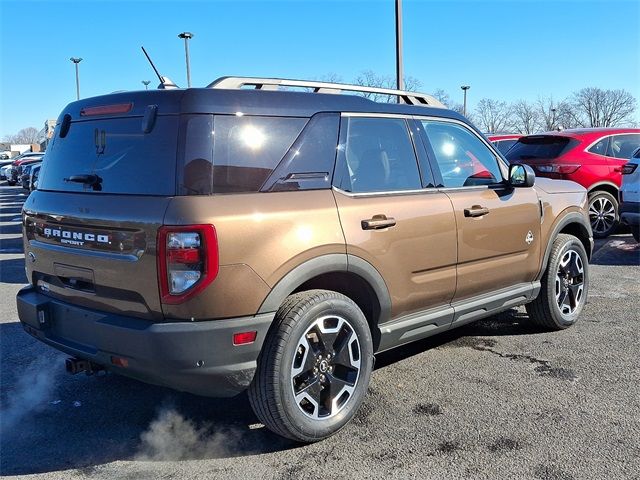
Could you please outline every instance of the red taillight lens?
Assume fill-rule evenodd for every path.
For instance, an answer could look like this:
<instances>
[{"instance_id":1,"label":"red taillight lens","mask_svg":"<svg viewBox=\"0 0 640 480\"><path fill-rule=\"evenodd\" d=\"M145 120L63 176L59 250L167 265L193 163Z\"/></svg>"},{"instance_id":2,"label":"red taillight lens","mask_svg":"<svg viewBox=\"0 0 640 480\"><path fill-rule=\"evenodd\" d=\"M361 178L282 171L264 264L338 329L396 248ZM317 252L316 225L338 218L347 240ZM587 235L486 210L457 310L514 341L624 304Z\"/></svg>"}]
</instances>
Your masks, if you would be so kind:
<instances>
[{"instance_id":1,"label":"red taillight lens","mask_svg":"<svg viewBox=\"0 0 640 480\"><path fill-rule=\"evenodd\" d=\"M217 237L213 225L190 225L188 226L165 226L160 228L158 234L158 273L161 298L163 303L172 304L181 303L200 292L210 284L217 276L219 265Z\"/></svg>"},{"instance_id":2,"label":"red taillight lens","mask_svg":"<svg viewBox=\"0 0 640 480\"><path fill-rule=\"evenodd\" d=\"M627 163L621 167L621 174L625 175L630 174L632 174L636 169L638 165L637 163Z\"/></svg>"},{"instance_id":3,"label":"red taillight lens","mask_svg":"<svg viewBox=\"0 0 640 480\"><path fill-rule=\"evenodd\" d=\"M543 173L550 173L569 174L573 173L579 169L580 165L572 164L553 164L549 165L535 165L537 170Z\"/></svg>"},{"instance_id":4,"label":"red taillight lens","mask_svg":"<svg viewBox=\"0 0 640 480\"><path fill-rule=\"evenodd\" d=\"M123 104L119 104L99 106L92 107L88 107L81 109L80 114L82 116L109 115L110 114L127 113L132 109L133 105L132 103L127 103Z\"/></svg>"}]
</instances>

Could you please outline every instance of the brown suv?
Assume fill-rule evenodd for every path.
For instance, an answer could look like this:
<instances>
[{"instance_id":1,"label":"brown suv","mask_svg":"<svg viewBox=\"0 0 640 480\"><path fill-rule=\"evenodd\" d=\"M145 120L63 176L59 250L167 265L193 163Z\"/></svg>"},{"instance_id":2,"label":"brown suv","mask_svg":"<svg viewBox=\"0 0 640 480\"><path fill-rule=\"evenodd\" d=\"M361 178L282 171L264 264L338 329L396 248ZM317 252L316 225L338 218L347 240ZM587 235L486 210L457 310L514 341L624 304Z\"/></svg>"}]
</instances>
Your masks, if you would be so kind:
<instances>
[{"instance_id":1,"label":"brown suv","mask_svg":"<svg viewBox=\"0 0 640 480\"><path fill-rule=\"evenodd\" d=\"M28 333L71 356L67 365L71 372L105 369L148 382L202 395L232 396L246 389L256 414L265 425L280 435L306 442L324 439L348 423L364 399L376 354L525 303L532 321L553 330L573 325L586 302L592 237L585 188L570 182L535 178L528 165L508 165L494 147L464 118L423 94L331 84L267 79L222 78L207 88L120 93L73 102L60 116L41 171L39 188L25 202L23 217L28 286L17 295L19 317ZM346 89L400 97L402 103L378 103L358 95L335 95ZM277 90L278 85L309 89L304 92Z\"/></svg>"}]
</instances>

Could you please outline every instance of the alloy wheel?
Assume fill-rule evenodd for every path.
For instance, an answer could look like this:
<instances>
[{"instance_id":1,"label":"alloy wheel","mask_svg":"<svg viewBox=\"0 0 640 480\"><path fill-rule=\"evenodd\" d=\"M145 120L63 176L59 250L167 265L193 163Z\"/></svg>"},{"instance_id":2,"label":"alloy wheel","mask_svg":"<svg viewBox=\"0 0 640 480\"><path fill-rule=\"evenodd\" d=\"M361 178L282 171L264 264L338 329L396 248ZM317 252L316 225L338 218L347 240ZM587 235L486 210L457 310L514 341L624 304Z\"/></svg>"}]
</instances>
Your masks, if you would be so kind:
<instances>
[{"instance_id":1,"label":"alloy wheel","mask_svg":"<svg viewBox=\"0 0 640 480\"><path fill-rule=\"evenodd\" d=\"M589 207L589 216L593 232L599 234L609 231L614 225L616 218L615 207L611 201L607 197L597 196L592 202Z\"/></svg>"},{"instance_id":2,"label":"alloy wheel","mask_svg":"<svg viewBox=\"0 0 640 480\"><path fill-rule=\"evenodd\" d=\"M584 285L584 267L582 259L578 252L572 249L568 249L563 255L559 263L555 281L555 289L556 301L562 315L570 315L574 313L583 299Z\"/></svg>"},{"instance_id":3,"label":"alloy wheel","mask_svg":"<svg viewBox=\"0 0 640 480\"><path fill-rule=\"evenodd\" d=\"M291 368L291 384L296 405L307 416L316 420L322 420L333 417L341 411L353 395L360 375L360 366L361 350L358 338L352 325L344 318L334 314L316 319L298 341Z\"/></svg>"}]
</instances>

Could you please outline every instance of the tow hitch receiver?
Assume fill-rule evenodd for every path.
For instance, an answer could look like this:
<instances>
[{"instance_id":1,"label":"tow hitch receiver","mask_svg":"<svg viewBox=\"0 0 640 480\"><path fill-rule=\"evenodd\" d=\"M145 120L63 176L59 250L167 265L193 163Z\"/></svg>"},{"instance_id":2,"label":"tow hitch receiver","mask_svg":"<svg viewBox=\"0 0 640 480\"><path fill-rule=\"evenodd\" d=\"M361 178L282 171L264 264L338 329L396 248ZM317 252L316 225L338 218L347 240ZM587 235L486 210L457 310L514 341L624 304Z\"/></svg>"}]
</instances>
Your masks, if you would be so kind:
<instances>
[{"instance_id":1,"label":"tow hitch receiver","mask_svg":"<svg viewBox=\"0 0 640 480\"><path fill-rule=\"evenodd\" d=\"M91 375L100 371L105 370L103 366L90 361L81 359L73 358L67 358L65 362L65 368L68 373L74 375L84 371L87 375Z\"/></svg>"}]
</instances>

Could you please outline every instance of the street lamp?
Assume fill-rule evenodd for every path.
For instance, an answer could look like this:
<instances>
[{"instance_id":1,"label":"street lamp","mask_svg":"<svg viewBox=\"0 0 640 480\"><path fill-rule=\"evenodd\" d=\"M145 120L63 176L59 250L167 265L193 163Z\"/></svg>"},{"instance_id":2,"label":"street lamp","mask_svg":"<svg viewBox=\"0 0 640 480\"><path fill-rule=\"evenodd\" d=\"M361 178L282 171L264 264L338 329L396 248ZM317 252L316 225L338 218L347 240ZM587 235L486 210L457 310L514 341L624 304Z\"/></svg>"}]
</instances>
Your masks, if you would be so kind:
<instances>
[{"instance_id":1,"label":"street lamp","mask_svg":"<svg viewBox=\"0 0 640 480\"><path fill-rule=\"evenodd\" d=\"M466 116L467 114L467 90L471 88L470 87L469 85L464 85L460 87L462 89L464 93L463 102L463 115Z\"/></svg>"},{"instance_id":2,"label":"street lamp","mask_svg":"<svg viewBox=\"0 0 640 480\"><path fill-rule=\"evenodd\" d=\"M403 79L403 67L402 44L402 0L395 0L395 15L396 27L395 31L396 35L396 78L397 90L404 90ZM398 96L398 102L401 103L401 98Z\"/></svg>"},{"instance_id":3,"label":"street lamp","mask_svg":"<svg viewBox=\"0 0 640 480\"><path fill-rule=\"evenodd\" d=\"M186 66L187 76L187 82L189 89L191 86L190 63L188 40L193 38L193 34L189 32L183 32L178 35L178 38L184 39L185 47Z\"/></svg>"},{"instance_id":4,"label":"street lamp","mask_svg":"<svg viewBox=\"0 0 640 480\"><path fill-rule=\"evenodd\" d=\"M78 65L83 59L79 57L71 57L70 60L71 61L75 64L76 86L77 95L77 99L78 101L80 97L79 80L79 69Z\"/></svg>"},{"instance_id":5,"label":"street lamp","mask_svg":"<svg viewBox=\"0 0 640 480\"><path fill-rule=\"evenodd\" d=\"M557 110L556 108L551 108L550 110L552 114L551 125L551 130L554 130L555 128L555 114Z\"/></svg>"},{"instance_id":6,"label":"street lamp","mask_svg":"<svg viewBox=\"0 0 640 480\"><path fill-rule=\"evenodd\" d=\"M148 80L143 80L142 83L143 84L145 85L145 90L148 90L148 86L150 83L150 81Z\"/></svg>"}]
</instances>

